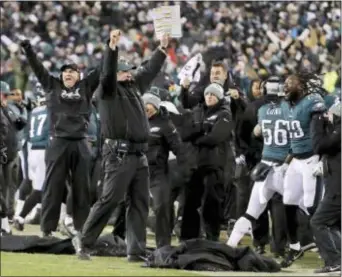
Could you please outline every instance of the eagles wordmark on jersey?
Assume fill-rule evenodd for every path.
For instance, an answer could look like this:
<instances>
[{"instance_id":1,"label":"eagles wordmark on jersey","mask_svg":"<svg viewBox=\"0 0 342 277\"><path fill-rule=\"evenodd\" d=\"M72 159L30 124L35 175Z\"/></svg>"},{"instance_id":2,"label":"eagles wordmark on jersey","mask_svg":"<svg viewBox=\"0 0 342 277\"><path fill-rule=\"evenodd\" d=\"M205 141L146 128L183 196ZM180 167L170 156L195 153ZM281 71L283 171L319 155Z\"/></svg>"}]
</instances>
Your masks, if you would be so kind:
<instances>
[{"instance_id":1,"label":"eagles wordmark on jersey","mask_svg":"<svg viewBox=\"0 0 342 277\"><path fill-rule=\"evenodd\" d=\"M281 106L284 105L279 103L269 103L262 106L258 111L258 123L261 127L264 143L262 155L262 159L273 161L283 162L288 154L290 149L290 143L288 130L288 126L289 122L285 118L284 112Z\"/></svg>"}]
</instances>

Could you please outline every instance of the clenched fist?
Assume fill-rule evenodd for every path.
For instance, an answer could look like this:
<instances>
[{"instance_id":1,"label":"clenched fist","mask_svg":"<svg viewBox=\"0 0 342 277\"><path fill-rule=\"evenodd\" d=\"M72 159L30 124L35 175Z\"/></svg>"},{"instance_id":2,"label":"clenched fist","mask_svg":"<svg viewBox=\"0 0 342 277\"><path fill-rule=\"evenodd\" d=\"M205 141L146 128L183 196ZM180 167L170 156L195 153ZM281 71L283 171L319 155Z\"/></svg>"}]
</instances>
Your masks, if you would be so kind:
<instances>
[{"instance_id":1,"label":"clenched fist","mask_svg":"<svg viewBox=\"0 0 342 277\"><path fill-rule=\"evenodd\" d=\"M118 43L120 39L121 35L121 31L119 30L112 30L110 34L110 38L109 47L113 50L115 50Z\"/></svg>"},{"instance_id":2,"label":"clenched fist","mask_svg":"<svg viewBox=\"0 0 342 277\"><path fill-rule=\"evenodd\" d=\"M31 47L30 41L26 39L22 40L20 43L21 47L26 48Z\"/></svg>"},{"instance_id":3,"label":"clenched fist","mask_svg":"<svg viewBox=\"0 0 342 277\"><path fill-rule=\"evenodd\" d=\"M262 130L260 125L258 123L254 128L253 132L256 137L260 137L262 134Z\"/></svg>"},{"instance_id":4,"label":"clenched fist","mask_svg":"<svg viewBox=\"0 0 342 277\"><path fill-rule=\"evenodd\" d=\"M185 77L182 81L181 86L186 89L188 89L190 87L190 83L191 83L189 78L187 77Z\"/></svg>"},{"instance_id":5,"label":"clenched fist","mask_svg":"<svg viewBox=\"0 0 342 277\"><path fill-rule=\"evenodd\" d=\"M240 96L238 90L236 89L229 89L229 93L232 98L235 99L239 99Z\"/></svg>"},{"instance_id":6,"label":"clenched fist","mask_svg":"<svg viewBox=\"0 0 342 277\"><path fill-rule=\"evenodd\" d=\"M170 39L170 35L166 33L165 33L160 40L160 47L163 49L168 47L169 45Z\"/></svg>"}]
</instances>

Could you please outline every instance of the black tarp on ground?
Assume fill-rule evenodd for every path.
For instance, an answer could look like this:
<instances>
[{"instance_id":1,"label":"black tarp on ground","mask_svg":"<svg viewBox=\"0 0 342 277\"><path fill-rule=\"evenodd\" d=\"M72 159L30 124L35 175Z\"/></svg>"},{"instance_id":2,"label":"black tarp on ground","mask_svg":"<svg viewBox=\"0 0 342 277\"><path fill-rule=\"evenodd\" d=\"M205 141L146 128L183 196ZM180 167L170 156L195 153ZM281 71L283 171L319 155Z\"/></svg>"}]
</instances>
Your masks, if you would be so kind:
<instances>
[{"instance_id":1,"label":"black tarp on ground","mask_svg":"<svg viewBox=\"0 0 342 277\"><path fill-rule=\"evenodd\" d=\"M193 239L182 242L178 247L167 246L149 252L145 267L164 268L191 270L224 271L242 271L265 272L276 272L280 271L280 266L272 259L257 254L249 247L232 248L223 243L209 241L201 239ZM38 236L21 236L10 235L1 237L1 251L12 252L50 254L58 254L71 255L75 253L70 239L48 238L42 238ZM107 234L99 238L94 249L91 254L93 256L104 256L121 257L126 256L126 247L125 242L111 234Z\"/></svg>"},{"instance_id":2,"label":"black tarp on ground","mask_svg":"<svg viewBox=\"0 0 342 277\"><path fill-rule=\"evenodd\" d=\"M70 239L61 239L54 237L47 238L43 238L38 236L25 236L7 235L1 237L1 251L10 252L34 253L47 254L56 254L71 255L75 254L75 252ZM107 234L99 238L94 249L90 255L97 256L107 256L122 257L126 256L126 245L124 241L117 237L114 238L112 234Z\"/></svg>"},{"instance_id":3,"label":"black tarp on ground","mask_svg":"<svg viewBox=\"0 0 342 277\"><path fill-rule=\"evenodd\" d=\"M178 247L168 246L155 250L151 256L148 259L146 266L150 267L167 268L191 270L224 271L242 271L265 272L277 272L281 270L280 266L277 262L270 258L265 257L256 253L249 247L232 248L223 243L216 242L198 239L193 239L182 242Z\"/></svg>"}]
</instances>

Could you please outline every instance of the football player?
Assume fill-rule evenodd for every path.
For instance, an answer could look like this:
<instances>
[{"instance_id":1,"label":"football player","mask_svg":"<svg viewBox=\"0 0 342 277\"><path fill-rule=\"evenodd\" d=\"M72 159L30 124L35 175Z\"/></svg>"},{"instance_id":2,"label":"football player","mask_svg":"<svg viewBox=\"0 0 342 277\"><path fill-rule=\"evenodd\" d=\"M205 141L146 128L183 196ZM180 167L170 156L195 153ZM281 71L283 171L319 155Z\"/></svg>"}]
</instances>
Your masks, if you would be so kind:
<instances>
[{"instance_id":1,"label":"football player","mask_svg":"<svg viewBox=\"0 0 342 277\"><path fill-rule=\"evenodd\" d=\"M322 195L322 188L321 179L315 175L315 170L319 162L319 156L313 153L312 141L310 131L313 117L319 116L327 110L323 99L320 94L313 91L313 79L318 78L314 75L309 73L299 73L288 77L285 82L284 89L286 102L284 105L284 110L288 123L290 135L290 147L293 158L285 174L283 201L284 201L290 241L289 250L281 264L283 268L290 266L294 261L303 256L303 251L297 237L297 210L299 206L305 206L308 215L312 215Z\"/></svg>"},{"instance_id":2,"label":"football player","mask_svg":"<svg viewBox=\"0 0 342 277\"><path fill-rule=\"evenodd\" d=\"M31 115L30 126L30 142L28 158L30 162L29 165L29 177L32 182L33 190L29 196L25 201L23 208L20 213L14 217L14 227L21 232L24 228L25 218L38 203L37 213L40 213L41 197L42 189L45 177L45 150L48 143L49 135L48 136L49 123L47 113L46 105L46 101L43 97L38 99L38 107L34 108Z\"/></svg>"},{"instance_id":3,"label":"football player","mask_svg":"<svg viewBox=\"0 0 342 277\"><path fill-rule=\"evenodd\" d=\"M263 136L263 144L262 159L260 163L253 169L251 177L255 182L251 194L247 210L245 214L237 220L227 243L230 247L236 247L243 236L247 233L251 233L253 224L265 210L268 202L276 192L283 195L283 187L284 171L287 167L286 162L290 148L290 144L287 123L282 107L282 102L284 94L278 79L271 79L265 84L266 90L266 103L259 108L258 113L258 123L253 132L255 136Z\"/></svg>"}]
</instances>

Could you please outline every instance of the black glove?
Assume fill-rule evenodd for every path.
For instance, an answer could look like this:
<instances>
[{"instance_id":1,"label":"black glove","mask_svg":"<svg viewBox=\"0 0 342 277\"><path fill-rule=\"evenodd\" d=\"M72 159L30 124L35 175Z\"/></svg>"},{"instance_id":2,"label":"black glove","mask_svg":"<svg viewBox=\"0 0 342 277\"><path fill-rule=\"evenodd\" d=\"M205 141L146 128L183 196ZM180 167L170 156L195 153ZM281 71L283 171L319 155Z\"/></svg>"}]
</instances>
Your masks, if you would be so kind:
<instances>
[{"instance_id":1,"label":"black glove","mask_svg":"<svg viewBox=\"0 0 342 277\"><path fill-rule=\"evenodd\" d=\"M30 99L25 99L27 100L23 101L24 106L28 111L32 111L37 105L35 102Z\"/></svg>"},{"instance_id":2,"label":"black glove","mask_svg":"<svg viewBox=\"0 0 342 277\"><path fill-rule=\"evenodd\" d=\"M27 124L27 120L21 117L17 118L15 122L15 126L18 131L22 130L26 125Z\"/></svg>"},{"instance_id":3,"label":"black glove","mask_svg":"<svg viewBox=\"0 0 342 277\"><path fill-rule=\"evenodd\" d=\"M31 47L30 41L28 40L24 40L20 42L20 46L24 48L28 48Z\"/></svg>"},{"instance_id":4,"label":"black glove","mask_svg":"<svg viewBox=\"0 0 342 277\"><path fill-rule=\"evenodd\" d=\"M205 120L202 125L204 127L202 127L204 132L207 133L209 133L211 130L213 126L209 121Z\"/></svg>"}]
</instances>

